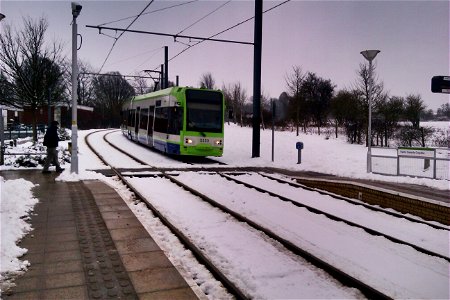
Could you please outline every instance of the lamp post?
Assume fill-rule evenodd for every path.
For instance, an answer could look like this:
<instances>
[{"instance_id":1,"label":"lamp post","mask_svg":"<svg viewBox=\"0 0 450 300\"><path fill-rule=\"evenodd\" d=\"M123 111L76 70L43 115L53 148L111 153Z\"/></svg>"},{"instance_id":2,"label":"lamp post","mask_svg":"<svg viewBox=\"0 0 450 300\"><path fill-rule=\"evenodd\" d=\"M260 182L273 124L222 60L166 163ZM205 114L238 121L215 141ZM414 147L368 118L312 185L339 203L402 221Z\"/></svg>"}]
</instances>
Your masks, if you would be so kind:
<instances>
[{"instance_id":1,"label":"lamp post","mask_svg":"<svg viewBox=\"0 0 450 300\"><path fill-rule=\"evenodd\" d=\"M380 50L365 50L360 52L364 57L366 59L369 61L369 77L368 84L369 82L368 104L369 115L368 118L368 141L367 164L367 173L371 173L372 171L371 154L371 141L372 143L371 130L372 108L372 73L372 63L373 59L377 56L378 53L380 53Z\"/></svg>"},{"instance_id":2,"label":"lamp post","mask_svg":"<svg viewBox=\"0 0 450 300\"><path fill-rule=\"evenodd\" d=\"M83 6L73 1L71 4L73 18L72 25L72 127L71 125L72 132L71 143L72 141L71 162L71 173L75 173L78 174L78 158L77 151L78 153L77 140L77 86L78 88L77 81L78 74L77 59L77 26L76 19L79 15Z\"/></svg>"},{"instance_id":3,"label":"lamp post","mask_svg":"<svg viewBox=\"0 0 450 300\"><path fill-rule=\"evenodd\" d=\"M5 150L4 141L4 125L3 110L1 104L0 107L0 121L1 119L0 126L0 141L1 139L0 146L0 165L4 165L4 148ZM5 17L5 15L1 13L0 14L0 21L4 19ZM1 69L0 71L1 73Z\"/></svg>"}]
</instances>

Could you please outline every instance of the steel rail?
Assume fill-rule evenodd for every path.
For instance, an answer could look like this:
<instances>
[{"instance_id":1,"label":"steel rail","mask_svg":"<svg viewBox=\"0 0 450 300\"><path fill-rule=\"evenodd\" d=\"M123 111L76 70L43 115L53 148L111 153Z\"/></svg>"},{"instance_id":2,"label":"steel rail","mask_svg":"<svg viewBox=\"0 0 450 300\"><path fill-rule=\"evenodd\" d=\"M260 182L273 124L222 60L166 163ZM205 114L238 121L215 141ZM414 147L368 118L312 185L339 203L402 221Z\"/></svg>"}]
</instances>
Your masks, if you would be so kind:
<instances>
[{"instance_id":1,"label":"steel rail","mask_svg":"<svg viewBox=\"0 0 450 300\"><path fill-rule=\"evenodd\" d=\"M172 175L164 174L169 180L178 185L187 191L207 202L214 207L218 208L234 217L238 221L247 223L250 226L264 233L269 237L283 245L287 249L293 253L302 257L315 266L324 270L337 280L347 286L354 287L358 289L370 299L392 299L392 298L370 286L356 278L348 274L326 262L313 254L299 247L290 241L283 238L278 235L271 230L262 226L242 215L217 202L211 198L190 187L176 179Z\"/></svg>"},{"instance_id":2,"label":"steel rail","mask_svg":"<svg viewBox=\"0 0 450 300\"><path fill-rule=\"evenodd\" d=\"M438 229L450 231L450 228L444 226L421 220L399 213L391 211L368 204L342 196L337 194L314 188L312 188L302 184L289 181L274 177L261 172L256 172L260 175L269 179L276 181L280 183L284 183L297 188L305 189L311 191L317 192L323 195L327 195L336 199L345 201L352 204L359 205L371 210L388 214L399 218L403 218L409 221L416 223L427 225L433 228Z\"/></svg>"},{"instance_id":3,"label":"steel rail","mask_svg":"<svg viewBox=\"0 0 450 300\"><path fill-rule=\"evenodd\" d=\"M106 136L115 132L119 130L115 130L111 132L110 132L104 136L104 138L105 142L106 142L117 150L130 157L141 164L148 165L147 163L141 160L135 156L129 153L118 147L111 142L106 139ZM175 161L181 162L190 165L195 165L191 162L189 162L183 161L183 157L177 158L176 158L166 155L163 153L149 147L141 143L130 140L132 141L137 145L148 150L165 156ZM227 165L226 163L220 162L217 161L206 157L200 157L201 159L222 165Z\"/></svg>"},{"instance_id":4,"label":"steel rail","mask_svg":"<svg viewBox=\"0 0 450 300\"><path fill-rule=\"evenodd\" d=\"M270 196L278 198L283 201L288 202L297 207L305 208L311 212L316 214L320 214L325 216L334 221L342 222L348 225L362 229L368 233L377 236L381 236L395 243L409 246L413 248L417 251L425 254L437 257L444 259L450 263L450 259L449 257L432 251L413 244L402 240L384 233L370 228L365 226L323 211L319 209L313 207L296 201L267 190L234 178L225 174L217 173L221 176L227 179L243 185L249 188L255 189L259 192L269 194Z\"/></svg>"},{"instance_id":5,"label":"steel rail","mask_svg":"<svg viewBox=\"0 0 450 300\"><path fill-rule=\"evenodd\" d=\"M249 299L249 297L243 292L220 271L203 253L200 249L191 242L190 239L179 230L155 207L140 193L132 186L120 172L109 164L102 155L99 154L90 144L88 140L88 136L99 131L86 135L85 141L88 146L100 159L103 163L111 168L128 188L134 193L136 198L142 201L161 221L181 242L185 248L191 251L201 265L202 264L206 266L206 267L216 280L222 283L225 288L237 299ZM131 155L118 148L114 147L114 148L131 157L134 159ZM161 175L167 176L163 171ZM105 140L106 133L103 137Z\"/></svg>"}]
</instances>

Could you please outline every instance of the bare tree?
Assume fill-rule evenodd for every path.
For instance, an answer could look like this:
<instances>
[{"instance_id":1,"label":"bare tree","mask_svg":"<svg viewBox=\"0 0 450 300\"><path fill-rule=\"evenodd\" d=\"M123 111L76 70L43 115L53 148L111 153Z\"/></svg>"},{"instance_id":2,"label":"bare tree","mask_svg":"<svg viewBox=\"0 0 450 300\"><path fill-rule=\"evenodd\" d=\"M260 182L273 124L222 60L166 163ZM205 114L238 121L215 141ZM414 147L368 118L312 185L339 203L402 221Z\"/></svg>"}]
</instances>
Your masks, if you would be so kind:
<instances>
[{"instance_id":1,"label":"bare tree","mask_svg":"<svg viewBox=\"0 0 450 300\"><path fill-rule=\"evenodd\" d=\"M50 97L57 100L61 95L63 91L63 71L60 67L63 61L62 52L62 44L53 42L51 46L46 48L44 39L48 24L44 17L35 22L30 18L24 18L24 26L22 30L13 30L10 25L5 25L3 34L0 35L0 52L1 70L9 79L12 85L14 94L14 104L22 107L26 106L30 108L33 114L33 140L37 142L36 120L36 116L38 109L45 105Z\"/></svg>"},{"instance_id":2,"label":"bare tree","mask_svg":"<svg viewBox=\"0 0 450 300\"><path fill-rule=\"evenodd\" d=\"M405 104L405 118L412 123L412 127L415 128L419 128L420 126L420 117L422 113L426 110L426 106L423 101L420 95L416 94L418 95L409 95L406 97Z\"/></svg>"},{"instance_id":3,"label":"bare tree","mask_svg":"<svg viewBox=\"0 0 450 300\"><path fill-rule=\"evenodd\" d=\"M245 103L247 99L247 95L246 91L242 86L241 82L235 82L237 83L231 84L227 87L224 85L222 89L223 91L227 107L231 106L233 114L234 121L239 123L241 127L244 125L244 111Z\"/></svg>"},{"instance_id":4,"label":"bare tree","mask_svg":"<svg viewBox=\"0 0 450 300\"><path fill-rule=\"evenodd\" d=\"M154 90L154 85L149 85L147 84L147 80L141 77L135 77L132 85L134 89L136 94L144 94ZM140 75L136 74L134 75L138 76Z\"/></svg>"},{"instance_id":5,"label":"bare tree","mask_svg":"<svg viewBox=\"0 0 450 300\"><path fill-rule=\"evenodd\" d=\"M372 69L370 70L369 64L365 63L361 63L357 72L358 76L355 85L354 89L358 91L361 96L361 98L364 110L364 115L367 116L366 121L366 125L368 124L369 98L369 92L371 99L372 110L375 114L377 112L373 108L380 107L380 103L385 102L389 95L384 91L384 87L383 83L378 78L376 74L376 65L372 63ZM366 146L369 143L368 138L368 132L366 135ZM366 129L369 126L365 126Z\"/></svg>"},{"instance_id":6,"label":"bare tree","mask_svg":"<svg viewBox=\"0 0 450 300\"><path fill-rule=\"evenodd\" d=\"M123 103L135 94L132 86L121 76L119 72L110 72L109 75L102 75L94 79L93 83L96 102L95 107L97 111L101 114L103 126L112 127L116 127L120 125L120 113Z\"/></svg>"},{"instance_id":7,"label":"bare tree","mask_svg":"<svg viewBox=\"0 0 450 300\"><path fill-rule=\"evenodd\" d=\"M305 76L300 66L293 66L292 74L287 74L285 77L286 84L288 89L288 93L293 101L292 105L294 109L295 113L295 120L297 135L298 137L299 133L300 112L303 100L300 92L302 87Z\"/></svg>"},{"instance_id":8,"label":"bare tree","mask_svg":"<svg viewBox=\"0 0 450 300\"><path fill-rule=\"evenodd\" d=\"M202 74L200 80L199 84L200 88L211 89L215 89L215 81L211 73L209 72Z\"/></svg>"},{"instance_id":9,"label":"bare tree","mask_svg":"<svg viewBox=\"0 0 450 300\"><path fill-rule=\"evenodd\" d=\"M305 101L311 118L315 123L318 128L318 132L320 136L321 127L325 125L327 121L327 117L329 110L330 102L333 95L334 90L334 86L330 80L326 80L318 76L314 73L308 72L304 78L300 93Z\"/></svg>"}]
</instances>

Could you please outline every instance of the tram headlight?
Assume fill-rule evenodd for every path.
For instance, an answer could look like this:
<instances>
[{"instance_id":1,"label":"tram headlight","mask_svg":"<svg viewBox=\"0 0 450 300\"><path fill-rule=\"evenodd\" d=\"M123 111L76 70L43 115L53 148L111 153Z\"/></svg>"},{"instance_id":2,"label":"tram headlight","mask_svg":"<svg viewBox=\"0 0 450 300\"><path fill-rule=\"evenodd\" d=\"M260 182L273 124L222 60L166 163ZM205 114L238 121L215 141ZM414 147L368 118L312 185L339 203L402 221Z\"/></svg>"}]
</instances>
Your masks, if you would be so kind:
<instances>
[{"instance_id":1,"label":"tram headlight","mask_svg":"<svg viewBox=\"0 0 450 300\"><path fill-rule=\"evenodd\" d=\"M222 140L216 140L215 143L217 146L221 146L222 144Z\"/></svg>"},{"instance_id":2,"label":"tram headlight","mask_svg":"<svg viewBox=\"0 0 450 300\"><path fill-rule=\"evenodd\" d=\"M185 144L192 144L193 142L193 140L188 138L185 139Z\"/></svg>"}]
</instances>

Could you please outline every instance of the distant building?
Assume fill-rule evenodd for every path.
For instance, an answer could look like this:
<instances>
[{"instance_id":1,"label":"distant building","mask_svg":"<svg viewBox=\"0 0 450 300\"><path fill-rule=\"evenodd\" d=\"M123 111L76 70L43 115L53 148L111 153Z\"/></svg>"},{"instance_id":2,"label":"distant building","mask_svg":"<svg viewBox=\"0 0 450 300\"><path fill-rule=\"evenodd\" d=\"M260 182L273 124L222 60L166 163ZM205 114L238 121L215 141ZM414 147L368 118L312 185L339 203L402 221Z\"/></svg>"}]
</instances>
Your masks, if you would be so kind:
<instances>
[{"instance_id":1,"label":"distant building","mask_svg":"<svg viewBox=\"0 0 450 300\"><path fill-rule=\"evenodd\" d=\"M54 120L58 121L62 127L71 128L72 110L69 106L62 104L63 105L50 106L50 110L47 105L39 108L36 113L36 124L47 124ZM100 118L94 111L93 107L78 105L77 108L77 124L79 129L87 129L98 128L100 125ZM29 125L33 124L33 112L29 107L25 107L22 109L7 109L7 123L22 124Z\"/></svg>"}]
</instances>

